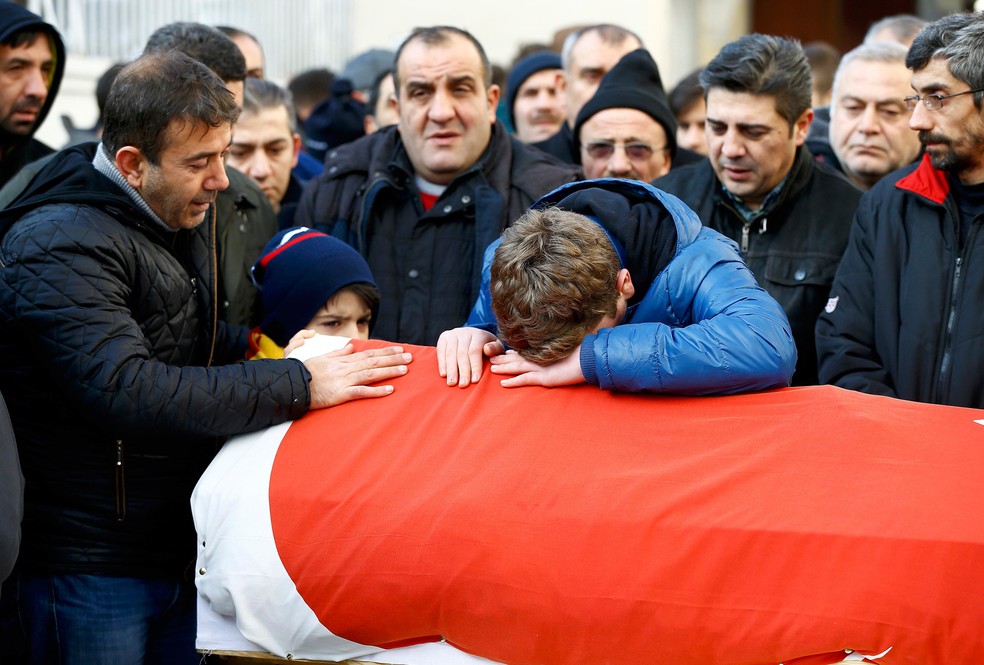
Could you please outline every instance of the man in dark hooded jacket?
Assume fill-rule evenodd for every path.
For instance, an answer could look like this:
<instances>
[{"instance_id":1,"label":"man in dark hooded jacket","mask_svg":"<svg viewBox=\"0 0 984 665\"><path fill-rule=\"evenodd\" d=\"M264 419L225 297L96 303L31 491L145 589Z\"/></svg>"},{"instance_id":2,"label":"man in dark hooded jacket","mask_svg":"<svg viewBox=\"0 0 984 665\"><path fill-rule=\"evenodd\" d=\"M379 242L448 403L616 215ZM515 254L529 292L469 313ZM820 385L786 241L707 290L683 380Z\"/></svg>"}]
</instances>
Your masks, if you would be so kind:
<instances>
[{"instance_id":1,"label":"man in dark hooded jacket","mask_svg":"<svg viewBox=\"0 0 984 665\"><path fill-rule=\"evenodd\" d=\"M215 195L228 185L223 159L238 112L232 93L214 72L179 51L143 56L123 69L107 101L103 141L59 151L0 216L0 391L8 404L26 482L22 544L17 568L3 588L0 633L4 659L19 663L103 664L156 662L198 664L195 643L194 530L189 509L191 489L225 437L285 422L313 409L356 398L387 395L391 390L366 383L403 374L409 357L395 349L325 355L302 362L291 359L234 363L245 354L245 339L218 319Z\"/></svg>"},{"instance_id":2,"label":"man in dark hooded jacket","mask_svg":"<svg viewBox=\"0 0 984 665\"><path fill-rule=\"evenodd\" d=\"M12 2L0 2L0 187L13 177L23 166L53 152L51 148L32 137L49 112L63 76L65 59L64 45L57 31L35 14Z\"/></svg>"}]
</instances>

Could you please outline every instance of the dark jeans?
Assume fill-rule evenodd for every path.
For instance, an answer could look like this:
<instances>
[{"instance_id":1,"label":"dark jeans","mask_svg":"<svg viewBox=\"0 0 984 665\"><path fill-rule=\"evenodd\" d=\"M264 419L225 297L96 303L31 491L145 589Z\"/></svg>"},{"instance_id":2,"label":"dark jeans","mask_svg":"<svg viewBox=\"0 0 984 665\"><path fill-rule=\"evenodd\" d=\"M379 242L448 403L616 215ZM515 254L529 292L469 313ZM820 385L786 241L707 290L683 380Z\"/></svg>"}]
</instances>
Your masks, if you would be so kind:
<instances>
[{"instance_id":1,"label":"dark jeans","mask_svg":"<svg viewBox=\"0 0 984 665\"><path fill-rule=\"evenodd\" d=\"M198 665L203 659L195 651L196 623L196 592L193 582L180 579L137 578L84 575L32 576L15 571L0 593L0 644L4 645L0 661L29 665Z\"/></svg>"}]
</instances>

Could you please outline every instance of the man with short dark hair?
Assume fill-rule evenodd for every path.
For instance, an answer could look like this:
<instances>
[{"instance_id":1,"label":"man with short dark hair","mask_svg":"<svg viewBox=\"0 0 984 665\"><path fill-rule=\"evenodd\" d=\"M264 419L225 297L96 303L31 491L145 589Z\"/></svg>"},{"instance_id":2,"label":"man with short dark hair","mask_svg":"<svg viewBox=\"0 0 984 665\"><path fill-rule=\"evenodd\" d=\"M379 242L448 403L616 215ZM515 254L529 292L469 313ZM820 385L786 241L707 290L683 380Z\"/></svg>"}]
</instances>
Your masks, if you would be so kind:
<instances>
[{"instance_id":1,"label":"man with short dark hair","mask_svg":"<svg viewBox=\"0 0 984 665\"><path fill-rule=\"evenodd\" d=\"M812 117L810 72L808 62L798 41L754 33L726 45L700 73L707 106L707 132L710 160L675 170L652 184L679 197L697 212L702 222L738 242L746 263L763 287L786 309L798 350L798 366L792 382L797 385L816 384L816 356L813 330L846 243L852 218L861 193L837 173L816 162L804 144Z\"/></svg>"},{"instance_id":2,"label":"man with short dark hair","mask_svg":"<svg viewBox=\"0 0 984 665\"><path fill-rule=\"evenodd\" d=\"M510 136L496 120L499 87L491 83L491 66L480 44L470 33L448 25L416 29L397 50L394 77L400 123L328 152L325 172L305 189L295 222L321 230L349 242L366 257L382 295L374 337L418 344L434 344L442 331L462 324L479 293L482 251L540 195L578 176L577 168L561 164Z\"/></svg>"},{"instance_id":3,"label":"man with short dark hair","mask_svg":"<svg viewBox=\"0 0 984 665\"><path fill-rule=\"evenodd\" d=\"M217 26L218 30L230 38L240 51L245 59L247 77L263 79L265 74L265 56L262 48L257 38L252 34L231 26Z\"/></svg>"},{"instance_id":4,"label":"man with short dark hair","mask_svg":"<svg viewBox=\"0 0 984 665\"><path fill-rule=\"evenodd\" d=\"M908 127L916 131L925 151L921 161L879 181L862 199L843 260L816 328L820 380L840 387L916 401L984 408L984 347L981 343L984 327L981 305L984 290L984 233L981 228L984 217L984 13L952 14L926 26L916 37L905 58L915 93L904 101L911 110Z\"/></svg>"},{"instance_id":5,"label":"man with short dark hair","mask_svg":"<svg viewBox=\"0 0 984 665\"><path fill-rule=\"evenodd\" d=\"M303 190L303 184L292 171L298 160L302 140L296 130L296 115L288 92L271 81L250 77L246 81L243 111L233 129L233 135L226 162L252 178L261 188L278 217L278 222L281 229L293 226L293 218Z\"/></svg>"},{"instance_id":6,"label":"man with short dark hair","mask_svg":"<svg viewBox=\"0 0 984 665\"><path fill-rule=\"evenodd\" d=\"M249 277L250 268L260 256L266 243L278 230L276 215L258 186L248 177L232 167L227 167L229 186L219 193L217 208L218 213L217 240L219 252L219 266L220 318L233 325L252 326L260 322L260 296ZM178 50L201 62L214 71L234 94L238 108L242 108L247 71L245 58L235 43L217 29L195 22L174 22L158 28L148 39L144 53L149 54Z\"/></svg>"},{"instance_id":7,"label":"man with short dark hair","mask_svg":"<svg viewBox=\"0 0 984 665\"><path fill-rule=\"evenodd\" d=\"M215 195L228 185L223 160L239 110L230 91L211 70L182 53L171 51L139 58L122 70L107 102L103 140L59 151L0 217L0 389L8 403L26 480L24 530L18 569L4 587L3 601L16 607L0 624L4 656L14 662L113 665L120 663L199 663L195 647L194 531L187 505L195 482L225 437L292 420L312 409L390 393L390 389L366 384L404 374L409 357L398 351L330 354L307 360L242 361L247 344L215 315Z\"/></svg>"},{"instance_id":8,"label":"man with short dark hair","mask_svg":"<svg viewBox=\"0 0 984 665\"><path fill-rule=\"evenodd\" d=\"M0 188L14 177L23 166L52 153L52 149L32 137L49 112L59 88L65 65L65 49L61 38L57 31L39 17L13 2L1 2L0 7Z\"/></svg>"},{"instance_id":9,"label":"man with short dark hair","mask_svg":"<svg viewBox=\"0 0 984 665\"><path fill-rule=\"evenodd\" d=\"M787 386L795 364L795 348L783 309L757 285L731 242L705 227L681 201L642 182L600 178L564 186L543 198L486 250L482 292L465 327L443 332L437 347L439 371L449 386L467 387L481 378L483 356L491 357L491 373L506 376L501 384L508 387L532 385L557 386L584 382L619 391L689 394L722 394Z\"/></svg>"}]
</instances>

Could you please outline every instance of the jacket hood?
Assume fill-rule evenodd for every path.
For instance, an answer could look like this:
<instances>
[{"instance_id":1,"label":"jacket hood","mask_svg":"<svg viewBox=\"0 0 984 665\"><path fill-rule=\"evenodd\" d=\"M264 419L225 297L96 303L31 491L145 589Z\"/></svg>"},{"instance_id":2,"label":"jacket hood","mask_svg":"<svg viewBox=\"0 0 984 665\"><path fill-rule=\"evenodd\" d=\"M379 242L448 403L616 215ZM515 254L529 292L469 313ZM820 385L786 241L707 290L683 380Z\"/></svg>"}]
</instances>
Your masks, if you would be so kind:
<instances>
[{"instance_id":1,"label":"jacket hood","mask_svg":"<svg viewBox=\"0 0 984 665\"><path fill-rule=\"evenodd\" d=\"M5 41L17 33L27 30L35 30L43 32L48 35L50 44L53 50L54 67L52 71L48 87L48 94L30 136L34 134L46 118L52 106L57 94L63 77L66 57L64 44L60 35L53 26L43 21L40 17L17 4L4 0L0 0L0 42ZM14 144L25 140L30 137L20 137Z\"/></svg>"},{"instance_id":2,"label":"jacket hood","mask_svg":"<svg viewBox=\"0 0 984 665\"><path fill-rule=\"evenodd\" d=\"M110 206L133 211L134 215L144 216L122 190L108 178L99 173L91 164L99 143L85 143L64 150L55 154L18 197L11 202L9 206L0 212L0 238L4 236L11 225L33 209L53 203L90 204L101 208Z\"/></svg>"},{"instance_id":3,"label":"jacket hood","mask_svg":"<svg viewBox=\"0 0 984 665\"><path fill-rule=\"evenodd\" d=\"M694 241L702 227L697 215L678 198L641 181L607 178L565 184L538 200L532 207L539 208L552 205L587 216L601 225L612 239L624 267L628 268L636 283L648 285L680 250ZM643 289L639 289L636 296L641 297Z\"/></svg>"}]
</instances>

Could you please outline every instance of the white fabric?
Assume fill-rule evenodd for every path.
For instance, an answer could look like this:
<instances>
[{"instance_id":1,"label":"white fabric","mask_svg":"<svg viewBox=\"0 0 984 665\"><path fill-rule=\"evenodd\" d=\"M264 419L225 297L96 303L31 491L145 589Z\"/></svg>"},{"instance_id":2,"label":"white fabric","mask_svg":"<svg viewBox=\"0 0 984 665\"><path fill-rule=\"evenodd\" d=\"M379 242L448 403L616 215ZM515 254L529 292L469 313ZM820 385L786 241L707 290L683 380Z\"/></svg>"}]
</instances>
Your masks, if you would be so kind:
<instances>
[{"instance_id":1,"label":"white fabric","mask_svg":"<svg viewBox=\"0 0 984 665\"><path fill-rule=\"evenodd\" d=\"M330 633L301 598L281 562L274 543L268 499L270 475L276 453L290 425L286 423L258 432L237 437L227 442L200 479L192 495L192 510L198 536L196 583L200 597L197 648L202 650L265 651L281 657L328 660L355 659L406 665L489 665L491 661L466 654L443 642L389 650L355 643ZM344 346L348 339L318 336L304 344L297 355L308 357Z\"/></svg>"}]
</instances>

